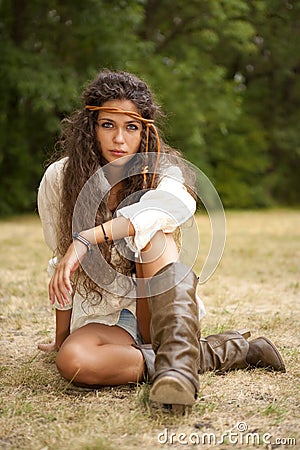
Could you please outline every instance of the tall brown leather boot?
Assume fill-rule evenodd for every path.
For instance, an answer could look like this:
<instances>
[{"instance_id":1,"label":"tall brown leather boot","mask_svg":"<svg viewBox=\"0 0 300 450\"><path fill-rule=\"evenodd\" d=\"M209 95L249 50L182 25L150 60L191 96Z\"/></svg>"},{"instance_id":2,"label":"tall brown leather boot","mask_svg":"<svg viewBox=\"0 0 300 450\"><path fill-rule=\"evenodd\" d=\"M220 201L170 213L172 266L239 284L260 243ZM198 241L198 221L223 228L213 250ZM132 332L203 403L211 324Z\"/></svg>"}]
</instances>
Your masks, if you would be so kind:
<instances>
[{"instance_id":1,"label":"tall brown leather boot","mask_svg":"<svg viewBox=\"0 0 300 450\"><path fill-rule=\"evenodd\" d=\"M208 371L224 372L239 369L263 368L270 370L282 372L286 372L284 361L275 345L268 339L264 337L259 337L250 341L245 340L250 336L250 332L227 331L222 333L208 336L199 340L199 363L198 372L201 374ZM150 381L154 374L154 360L155 356L151 344L138 346L142 352L145 360L147 371L147 375Z\"/></svg>"},{"instance_id":2,"label":"tall brown leather boot","mask_svg":"<svg viewBox=\"0 0 300 450\"><path fill-rule=\"evenodd\" d=\"M153 385L150 391L150 400L167 405L192 405L195 401L199 387L198 367L199 363L199 344L198 340L199 332L198 309L195 294L198 280L190 268L181 263L177 262L168 265L156 274L148 283L148 301L151 314L151 323L150 330L153 349L156 355L154 375L152 379Z\"/></svg>"},{"instance_id":3,"label":"tall brown leather boot","mask_svg":"<svg viewBox=\"0 0 300 450\"><path fill-rule=\"evenodd\" d=\"M243 369L249 366L246 360L249 347L249 344L245 337L249 337L250 333L244 335L237 331L230 331L232 330L218 334L210 335L205 338L201 338L199 342L200 359L199 362L199 374L209 371L216 371L223 372L236 369Z\"/></svg>"},{"instance_id":4,"label":"tall brown leather boot","mask_svg":"<svg viewBox=\"0 0 300 450\"><path fill-rule=\"evenodd\" d=\"M207 371L212 371L225 372L230 370L252 368L263 368L276 371L285 372L285 366L282 358L276 346L268 339L264 337L257 338L251 341L245 339L250 336L250 332L246 333L235 331L225 331L227 332L208 336L204 339L200 338L200 350L199 373L203 373Z\"/></svg>"}]
</instances>

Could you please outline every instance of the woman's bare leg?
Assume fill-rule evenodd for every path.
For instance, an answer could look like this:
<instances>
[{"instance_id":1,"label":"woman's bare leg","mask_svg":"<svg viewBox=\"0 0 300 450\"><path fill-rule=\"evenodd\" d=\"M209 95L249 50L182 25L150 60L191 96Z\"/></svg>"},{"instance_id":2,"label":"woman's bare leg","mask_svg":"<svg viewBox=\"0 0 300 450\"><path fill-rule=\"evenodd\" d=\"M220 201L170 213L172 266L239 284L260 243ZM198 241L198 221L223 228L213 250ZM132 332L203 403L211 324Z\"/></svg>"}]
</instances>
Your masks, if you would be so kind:
<instances>
[{"instance_id":1,"label":"woman's bare leg","mask_svg":"<svg viewBox=\"0 0 300 450\"><path fill-rule=\"evenodd\" d=\"M72 333L63 343L57 355L57 367L63 377L75 383L89 385L118 385L141 381L144 373L144 363L142 353L132 346L135 340L124 330L116 325L111 327L101 324L89 324ZM138 277L151 278L161 269L170 263L178 260L178 251L172 235L158 232L141 253L141 260ZM150 336L149 330L150 316L147 310L146 299L143 300L145 336Z\"/></svg>"},{"instance_id":2,"label":"woman's bare leg","mask_svg":"<svg viewBox=\"0 0 300 450\"><path fill-rule=\"evenodd\" d=\"M65 340L58 353L56 363L59 371L64 378L78 384L91 385L117 385L138 382L143 378L144 368L144 364L142 355L140 351L132 346L134 342L133 338L123 329L117 326L108 326L101 324L91 323L75 331Z\"/></svg>"},{"instance_id":3,"label":"woman's bare leg","mask_svg":"<svg viewBox=\"0 0 300 450\"><path fill-rule=\"evenodd\" d=\"M157 272L170 263L178 261L178 250L172 234L166 234L159 230L154 236L149 243L141 252L141 257L143 277L147 279L148 278L152 278Z\"/></svg>"},{"instance_id":4,"label":"woman's bare leg","mask_svg":"<svg viewBox=\"0 0 300 450\"><path fill-rule=\"evenodd\" d=\"M142 265L141 263L136 262L137 290L136 314L139 331L145 344L151 343L150 330L150 325L151 315L149 309L147 296L145 282L143 274Z\"/></svg>"},{"instance_id":5,"label":"woman's bare leg","mask_svg":"<svg viewBox=\"0 0 300 450\"><path fill-rule=\"evenodd\" d=\"M139 329L143 339L144 343L151 343L150 332L150 324L151 316L148 305L145 283L147 282L147 278L153 277L157 272L168 264L178 260L178 252L176 244L173 238L172 234L166 234L158 231L147 246L142 250L140 262L136 262L137 286L138 293L137 306L137 318Z\"/></svg>"},{"instance_id":6,"label":"woman's bare leg","mask_svg":"<svg viewBox=\"0 0 300 450\"><path fill-rule=\"evenodd\" d=\"M154 375L151 371L153 366L146 349L141 348L145 355L153 383L149 395L151 401L174 406L184 405L178 409L183 412L186 405L193 405L199 386L197 362L199 350L199 344L197 336L198 331L197 306L195 299L196 277L188 267L178 261L177 247L171 235L158 233L151 242L152 246L141 253L142 265L145 280L149 279L147 288L149 293L148 301L151 314L151 331L152 345L155 355ZM163 270L167 265L169 270Z\"/></svg>"}]
</instances>

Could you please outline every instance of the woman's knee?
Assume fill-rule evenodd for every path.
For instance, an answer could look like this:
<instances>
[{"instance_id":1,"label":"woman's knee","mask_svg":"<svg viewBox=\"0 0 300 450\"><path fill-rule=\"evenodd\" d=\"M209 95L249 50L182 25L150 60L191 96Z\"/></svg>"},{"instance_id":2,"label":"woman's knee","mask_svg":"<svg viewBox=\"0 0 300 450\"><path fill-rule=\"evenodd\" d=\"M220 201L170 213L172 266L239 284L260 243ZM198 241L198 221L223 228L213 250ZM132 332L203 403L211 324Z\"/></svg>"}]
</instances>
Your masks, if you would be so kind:
<instances>
[{"instance_id":1,"label":"woman's knee","mask_svg":"<svg viewBox=\"0 0 300 450\"><path fill-rule=\"evenodd\" d=\"M75 380L75 382L79 375L80 379L79 373L85 370L85 363L84 350L79 343L70 342L62 346L59 351L56 358L56 364L57 368L60 373L66 380L71 381Z\"/></svg>"},{"instance_id":2,"label":"woman's knee","mask_svg":"<svg viewBox=\"0 0 300 450\"><path fill-rule=\"evenodd\" d=\"M150 278L161 269L170 263L177 261L179 256L178 253L178 249L172 234L166 234L159 230L153 237L147 246L141 251L142 269L144 278Z\"/></svg>"}]
</instances>

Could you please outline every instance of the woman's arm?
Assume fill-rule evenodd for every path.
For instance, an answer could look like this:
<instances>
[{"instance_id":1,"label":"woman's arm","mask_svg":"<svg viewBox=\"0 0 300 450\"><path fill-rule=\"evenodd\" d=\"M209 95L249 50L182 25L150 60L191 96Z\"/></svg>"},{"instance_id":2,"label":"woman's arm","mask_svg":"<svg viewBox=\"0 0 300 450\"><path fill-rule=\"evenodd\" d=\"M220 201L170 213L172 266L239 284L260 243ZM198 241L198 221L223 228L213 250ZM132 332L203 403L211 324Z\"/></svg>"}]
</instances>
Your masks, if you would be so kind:
<instances>
[{"instance_id":1,"label":"woman's arm","mask_svg":"<svg viewBox=\"0 0 300 450\"><path fill-rule=\"evenodd\" d=\"M136 277L137 285L137 293L138 293L136 305L136 312L138 327L143 339L144 344L151 343L150 329L150 325L151 315L149 309L146 290L143 271L141 263L136 262L136 271L137 279Z\"/></svg>"},{"instance_id":2,"label":"woman's arm","mask_svg":"<svg viewBox=\"0 0 300 450\"><path fill-rule=\"evenodd\" d=\"M127 244L133 252L139 252L144 249L153 237L159 231L166 233L172 233L179 227L188 221L194 214L196 210L196 202L192 195L186 189L181 171L178 167L170 167L161 178L157 188L147 191L137 202L121 208L116 211L117 217L122 216L129 219L135 230L134 237L125 237Z\"/></svg>"},{"instance_id":3,"label":"woman's arm","mask_svg":"<svg viewBox=\"0 0 300 450\"><path fill-rule=\"evenodd\" d=\"M66 310L60 310L56 309L56 329L55 344L56 350L60 350L59 349L66 338L69 336L70 332L70 323L72 311L72 309Z\"/></svg>"},{"instance_id":4,"label":"woman's arm","mask_svg":"<svg viewBox=\"0 0 300 450\"><path fill-rule=\"evenodd\" d=\"M132 238L134 235L134 245L130 245L133 251L142 251L157 231L161 230L165 233L172 233L179 226L184 223L194 214L196 207L196 203L194 199L187 191L180 176L181 172L177 173L179 169L175 168L168 176L163 177L157 188L146 193L139 202L125 207L117 211L118 217L115 218L103 224L105 236L101 225L88 230L80 231L80 235L90 242L93 245L103 243L106 235L109 240L118 240L124 238ZM55 296L61 305L70 303L68 297L73 294L70 278L73 273L78 269L80 263L84 258L87 252L87 248L85 244L77 240L73 241L65 255L61 260L51 281L49 288L50 301L54 304ZM130 244L129 239L126 243Z\"/></svg>"},{"instance_id":5,"label":"woman's arm","mask_svg":"<svg viewBox=\"0 0 300 450\"><path fill-rule=\"evenodd\" d=\"M126 237L135 235L135 230L129 219L122 216L113 219L103 224L104 229L106 235L110 241L114 240L115 241ZM105 241L103 230L101 225L94 228L80 232L80 235L89 241L92 245L102 243Z\"/></svg>"},{"instance_id":6,"label":"woman's arm","mask_svg":"<svg viewBox=\"0 0 300 450\"><path fill-rule=\"evenodd\" d=\"M56 310L56 330L55 341L47 344L38 344L39 349L45 352L49 352L58 351L65 339L69 336L70 332L70 324L72 309L66 310Z\"/></svg>"},{"instance_id":7,"label":"woman's arm","mask_svg":"<svg viewBox=\"0 0 300 450\"><path fill-rule=\"evenodd\" d=\"M86 255L87 251L87 246L78 240L74 240L63 257L58 264L49 284L49 295L51 303L54 304L56 298L60 305L64 306L70 303L70 297L73 293L70 277L76 271ZM121 216L109 221L103 224L105 233L109 240L118 240L125 237L134 236L135 231L129 219ZM100 225L94 228L80 232L80 235L90 242L92 245L104 243L105 239L102 227Z\"/></svg>"}]
</instances>

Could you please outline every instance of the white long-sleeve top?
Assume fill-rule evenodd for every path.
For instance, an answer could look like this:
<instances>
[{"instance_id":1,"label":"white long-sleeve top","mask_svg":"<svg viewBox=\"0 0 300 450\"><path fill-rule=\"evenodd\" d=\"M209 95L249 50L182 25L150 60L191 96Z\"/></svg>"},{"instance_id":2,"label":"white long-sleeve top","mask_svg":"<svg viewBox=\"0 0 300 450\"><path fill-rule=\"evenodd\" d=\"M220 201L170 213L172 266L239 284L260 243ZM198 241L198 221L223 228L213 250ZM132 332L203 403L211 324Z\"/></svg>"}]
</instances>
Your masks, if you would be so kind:
<instances>
[{"instance_id":1,"label":"white long-sleeve top","mask_svg":"<svg viewBox=\"0 0 300 450\"><path fill-rule=\"evenodd\" d=\"M178 167L170 166L163 174L157 188L144 194L138 202L120 209L116 212L118 216L122 215L131 221L135 230L135 236L124 238L131 250L137 254L145 247L155 233L160 230L166 233L171 233L191 218L196 211L196 203L194 199L186 190L181 172ZM136 298L123 296L121 291L119 295L103 290L101 303L95 305L86 301L76 290L69 306L61 307L57 301L54 306L58 309L72 309L71 326L71 332L80 327L92 322L114 325L118 322L121 310L124 308L129 309L135 316L136 304ZM38 209L42 224L45 242L54 253L57 248L58 223L60 199L63 177L63 168L67 158L55 162L48 167L41 181L38 192ZM57 260L54 258L49 261L48 272L52 275ZM200 318L205 314L201 300L199 299Z\"/></svg>"}]
</instances>

